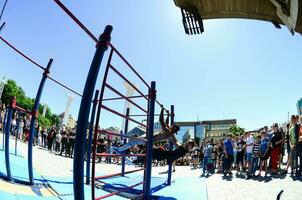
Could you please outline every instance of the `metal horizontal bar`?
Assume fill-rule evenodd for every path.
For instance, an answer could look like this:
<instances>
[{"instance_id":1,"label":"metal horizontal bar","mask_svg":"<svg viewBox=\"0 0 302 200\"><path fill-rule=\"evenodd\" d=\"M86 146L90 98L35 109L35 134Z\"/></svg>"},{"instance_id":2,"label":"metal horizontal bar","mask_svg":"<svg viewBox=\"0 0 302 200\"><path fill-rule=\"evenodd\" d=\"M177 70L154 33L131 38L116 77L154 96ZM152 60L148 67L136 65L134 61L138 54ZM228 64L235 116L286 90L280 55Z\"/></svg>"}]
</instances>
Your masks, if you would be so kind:
<instances>
[{"instance_id":1,"label":"metal horizontal bar","mask_svg":"<svg viewBox=\"0 0 302 200\"><path fill-rule=\"evenodd\" d=\"M100 153L96 153L96 156L101 157L136 157L134 156L139 157L144 157L147 155L145 154L114 154Z\"/></svg>"},{"instance_id":2,"label":"metal horizontal bar","mask_svg":"<svg viewBox=\"0 0 302 200\"><path fill-rule=\"evenodd\" d=\"M79 26L80 26L81 29L88 34L88 35L94 42L98 43L98 41L97 37L95 37L87 27L76 17L75 16L60 0L54 0L61 9L70 17L71 17L74 22Z\"/></svg>"},{"instance_id":3,"label":"metal horizontal bar","mask_svg":"<svg viewBox=\"0 0 302 200\"><path fill-rule=\"evenodd\" d=\"M15 106L14 110L15 108L15 110L23 112L23 113L32 114L31 111L25 110L25 109L18 106Z\"/></svg>"},{"instance_id":4,"label":"metal horizontal bar","mask_svg":"<svg viewBox=\"0 0 302 200\"><path fill-rule=\"evenodd\" d=\"M145 114L132 114L134 115L129 115L129 117L146 117L149 115ZM153 116L160 116L160 114L156 114ZM166 116L170 114L164 114Z\"/></svg>"},{"instance_id":5,"label":"metal horizontal bar","mask_svg":"<svg viewBox=\"0 0 302 200\"><path fill-rule=\"evenodd\" d=\"M150 86L148 84L142 77L130 64L122 55L112 44L111 47L116 53L128 66L139 78L148 88L149 90L150 88Z\"/></svg>"},{"instance_id":6,"label":"metal horizontal bar","mask_svg":"<svg viewBox=\"0 0 302 200\"><path fill-rule=\"evenodd\" d=\"M112 109L107 107L108 106L102 105L101 106L102 108L108 111L121 117L129 120L142 126L146 128L148 127L148 126L135 120L131 118L126 116L126 115L120 113Z\"/></svg>"},{"instance_id":7,"label":"metal horizontal bar","mask_svg":"<svg viewBox=\"0 0 302 200\"><path fill-rule=\"evenodd\" d=\"M112 98L108 98L102 100L104 101L119 100L124 100L124 98L120 97L114 97ZM137 95L139 96L128 96L126 97L130 99L137 98L141 98L145 96ZM145 95L146 97L149 95Z\"/></svg>"},{"instance_id":8,"label":"metal horizontal bar","mask_svg":"<svg viewBox=\"0 0 302 200\"><path fill-rule=\"evenodd\" d=\"M102 133L104 134L118 136L123 138L127 138L135 140L138 140L146 142L149 140L146 139L137 137L122 135L124 134L119 134L115 133L105 130L98 130L98 133Z\"/></svg>"},{"instance_id":9,"label":"metal horizontal bar","mask_svg":"<svg viewBox=\"0 0 302 200\"><path fill-rule=\"evenodd\" d=\"M130 99L128 98L124 95L115 89L111 86L109 84L105 83L105 86L112 91L118 95L122 97L138 108L142 111L146 113L147 113L147 110L146 110L136 103Z\"/></svg>"},{"instance_id":10,"label":"metal horizontal bar","mask_svg":"<svg viewBox=\"0 0 302 200\"><path fill-rule=\"evenodd\" d=\"M11 48L24 58L35 65L41 69L45 71L46 68L36 62L32 59L30 58L22 52L19 50L14 46L2 37L0 35L0 39Z\"/></svg>"},{"instance_id":11,"label":"metal horizontal bar","mask_svg":"<svg viewBox=\"0 0 302 200\"><path fill-rule=\"evenodd\" d=\"M82 95L69 87L61 83L53 78L49 76L48 77L48 78L62 87L66 89L79 96L82 97Z\"/></svg>"},{"instance_id":12,"label":"metal horizontal bar","mask_svg":"<svg viewBox=\"0 0 302 200\"><path fill-rule=\"evenodd\" d=\"M123 174L119 172L120 173L108 174L110 175L99 176L95 177L95 180L108 178L116 176L119 176ZM145 168L140 168L138 169L132 170L125 172L124 173L124 174L128 174L136 172L145 170Z\"/></svg>"},{"instance_id":13,"label":"metal horizontal bar","mask_svg":"<svg viewBox=\"0 0 302 200\"><path fill-rule=\"evenodd\" d=\"M117 195L118 194L132 189L133 188L138 187L136 186L140 185L144 183L144 181L141 182L136 184L125 188L115 192L105 195L104 195L100 197L95 198L95 200L98 200L107 198L111 196Z\"/></svg>"},{"instance_id":14,"label":"metal horizontal bar","mask_svg":"<svg viewBox=\"0 0 302 200\"><path fill-rule=\"evenodd\" d=\"M109 67L118 75L125 81L140 94L147 100L148 100L148 97L143 94L136 86L132 83L123 75L114 67L110 64Z\"/></svg>"}]
</instances>

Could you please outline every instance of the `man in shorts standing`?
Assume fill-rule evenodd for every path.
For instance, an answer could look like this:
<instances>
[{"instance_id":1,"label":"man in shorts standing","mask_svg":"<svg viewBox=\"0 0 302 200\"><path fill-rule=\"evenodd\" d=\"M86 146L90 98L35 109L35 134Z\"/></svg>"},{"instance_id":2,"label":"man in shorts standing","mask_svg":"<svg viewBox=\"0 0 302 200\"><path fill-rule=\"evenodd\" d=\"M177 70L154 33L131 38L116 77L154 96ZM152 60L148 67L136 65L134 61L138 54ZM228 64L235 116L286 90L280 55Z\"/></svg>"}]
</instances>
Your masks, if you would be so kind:
<instances>
[{"instance_id":1,"label":"man in shorts standing","mask_svg":"<svg viewBox=\"0 0 302 200\"><path fill-rule=\"evenodd\" d=\"M252 167L252 156L254 140L253 136L248 132L246 134L246 141L245 139L246 145L246 161L247 167L246 165L247 171L247 177L248 179L251 175Z\"/></svg>"},{"instance_id":2,"label":"man in shorts standing","mask_svg":"<svg viewBox=\"0 0 302 200\"><path fill-rule=\"evenodd\" d=\"M224 175L228 175L226 174L232 175L232 172L231 172L233 164L234 158L233 144L232 140L232 136L233 135L229 134L227 139L224 142L224 154L225 158L224 169Z\"/></svg>"}]
</instances>

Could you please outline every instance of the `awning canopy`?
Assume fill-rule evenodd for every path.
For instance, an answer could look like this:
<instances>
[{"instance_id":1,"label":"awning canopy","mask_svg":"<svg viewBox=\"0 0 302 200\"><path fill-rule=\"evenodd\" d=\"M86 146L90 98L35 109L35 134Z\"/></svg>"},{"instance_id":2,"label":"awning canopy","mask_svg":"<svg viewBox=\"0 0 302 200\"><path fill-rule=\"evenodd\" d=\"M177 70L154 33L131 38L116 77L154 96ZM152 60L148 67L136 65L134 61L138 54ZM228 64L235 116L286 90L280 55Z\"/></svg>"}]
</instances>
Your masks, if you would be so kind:
<instances>
[{"instance_id":1,"label":"awning canopy","mask_svg":"<svg viewBox=\"0 0 302 200\"><path fill-rule=\"evenodd\" d=\"M276 28L281 28L279 24L287 26L291 33L297 32L302 33L302 0L174 0L175 4L182 9L183 21L185 28L187 34L198 34L198 31L203 32L203 24L197 21L210 19L233 18L241 18L246 19L261 20L271 22L275 25Z\"/></svg>"}]
</instances>

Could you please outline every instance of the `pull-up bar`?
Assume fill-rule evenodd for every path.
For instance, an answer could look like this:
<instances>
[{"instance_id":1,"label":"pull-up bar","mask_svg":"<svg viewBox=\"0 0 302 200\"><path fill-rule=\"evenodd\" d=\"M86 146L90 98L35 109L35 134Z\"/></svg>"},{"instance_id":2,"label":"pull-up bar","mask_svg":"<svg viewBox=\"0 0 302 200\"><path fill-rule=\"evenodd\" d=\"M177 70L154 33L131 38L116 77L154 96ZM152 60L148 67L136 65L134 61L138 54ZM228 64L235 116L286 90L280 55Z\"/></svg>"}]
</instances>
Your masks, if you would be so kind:
<instances>
[{"instance_id":1,"label":"pull-up bar","mask_svg":"<svg viewBox=\"0 0 302 200\"><path fill-rule=\"evenodd\" d=\"M7 45L24 58L36 66L41 69L46 73L47 73L47 78L64 88L75 94L79 96L83 96L82 95L69 87L53 78L49 76L49 71L43 66L32 59L13 45L7 41L7 40L0 36L0 39Z\"/></svg>"},{"instance_id":2,"label":"pull-up bar","mask_svg":"<svg viewBox=\"0 0 302 200\"><path fill-rule=\"evenodd\" d=\"M132 114L134 115L129 115L129 117L145 117L149 115L144 114ZM160 116L160 114L156 114L153 116ZM171 114L164 114L164 116L168 116Z\"/></svg>"},{"instance_id":3,"label":"pull-up bar","mask_svg":"<svg viewBox=\"0 0 302 200\"><path fill-rule=\"evenodd\" d=\"M125 98L121 97L114 97L110 98L104 98L103 101L107 101L118 100L125 100ZM148 95L140 96L142 95L139 95L135 96L125 96L129 99L141 98L145 96L148 97Z\"/></svg>"}]
</instances>

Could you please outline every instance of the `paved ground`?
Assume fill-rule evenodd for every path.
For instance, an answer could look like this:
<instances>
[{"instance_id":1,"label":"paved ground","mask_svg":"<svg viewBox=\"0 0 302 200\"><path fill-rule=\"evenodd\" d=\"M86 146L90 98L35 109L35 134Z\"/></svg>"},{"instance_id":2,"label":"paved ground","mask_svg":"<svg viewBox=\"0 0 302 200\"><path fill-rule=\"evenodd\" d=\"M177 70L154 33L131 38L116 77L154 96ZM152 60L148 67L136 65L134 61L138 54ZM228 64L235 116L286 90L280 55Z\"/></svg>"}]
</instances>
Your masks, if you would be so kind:
<instances>
[{"instance_id":1,"label":"paved ground","mask_svg":"<svg viewBox=\"0 0 302 200\"><path fill-rule=\"evenodd\" d=\"M225 178L220 174L215 174L205 179L207 190L209 200L252 200L275 200L278 193L282 190L285 190L281 198L281 199L288 200L297 200L302 198L302 181L293 179L288 176L281 176L273 178L270 177L266 178L259 178L250 180L246 180L242 177L236 177L234 173L233 178ZM45 176L60 177L72 177L72 159L56 155L47 151L40 147L34 147L34 166L38 173ZM177 166L176 171L173 175L173 179L184 177L190 177L195 178L200 176L201 169L192 170L186 166ZM121 171L119 165L97 164L97 172L102 173L112 173ZM160 173L166 171L167 167L153 167L153 175L158 176L168 176L165 174ZM26 156L27 152L27 148L25 144L21 142L18 142L18 148L21 153ZM2 146L2 136L0 133L0 146ZM199 187L205 187L201 183ZM129 170L135 167L128 167ZM200 178L201 182L202 182L204 178ZM197 196L195 200L199 200ZM0 187L0 190L5 189ZM4 183L1 179L0 182Z\"/></svg>"}]
</instances>

